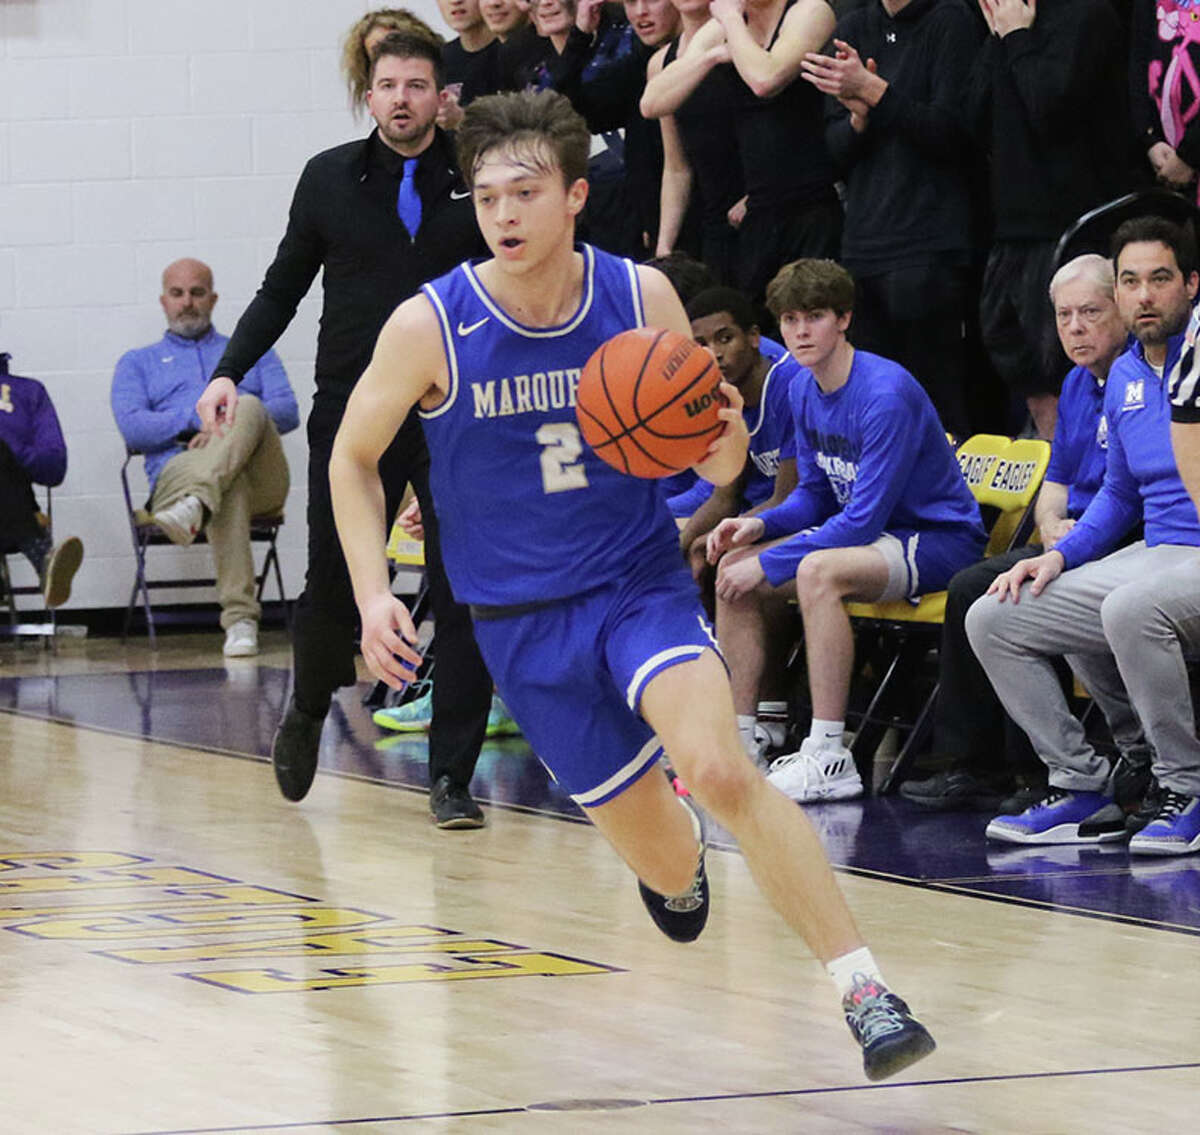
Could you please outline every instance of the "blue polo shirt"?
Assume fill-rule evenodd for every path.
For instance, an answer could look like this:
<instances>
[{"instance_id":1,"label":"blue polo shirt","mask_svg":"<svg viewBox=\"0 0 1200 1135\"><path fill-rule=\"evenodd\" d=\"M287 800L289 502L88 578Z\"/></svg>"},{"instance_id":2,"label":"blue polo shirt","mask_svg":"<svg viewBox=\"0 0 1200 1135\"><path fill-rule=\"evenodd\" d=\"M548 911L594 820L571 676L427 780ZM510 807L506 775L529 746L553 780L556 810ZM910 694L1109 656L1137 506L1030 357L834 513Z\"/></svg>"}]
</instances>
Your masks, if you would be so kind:
<instances>
[{"instance_id":1,"label":"blue polo shirt","mask_svg":"<svg viewBox=\"0 0 1200 1135\"><path fill-rule=\"evenodd\" d=\"M1200 546L1200 520L1177 471L1170 438L1171 409L1166 381L1146 362L1143 345L1136 342L1113 363L1105 388L1104 417L1107 424L1107 461L1102 485L1076 525L1055 545L1069 569L1102 557L1114 549L1133 525L1143 520L1146 545L1170 544ZM1184 338L1182 333L1169 338L1164 374L1170 374L1179 358Z\"/></svg>"},{"instance_id":2,"label":"blue polo shirt","mask_svg":"<svg viewBox=\"0 0 1200 1135\"><path fill-rule=\"evenodd\" d=\"M1068 516L1076 520L1082 515L1103 482L1107 451L1107 423L1103 415L1105 386L1084 366L1076 366L1064 379L1058 405L1058 413L1050 461L1044 479L1068 487Z\"/></svg>"}]
</instances>

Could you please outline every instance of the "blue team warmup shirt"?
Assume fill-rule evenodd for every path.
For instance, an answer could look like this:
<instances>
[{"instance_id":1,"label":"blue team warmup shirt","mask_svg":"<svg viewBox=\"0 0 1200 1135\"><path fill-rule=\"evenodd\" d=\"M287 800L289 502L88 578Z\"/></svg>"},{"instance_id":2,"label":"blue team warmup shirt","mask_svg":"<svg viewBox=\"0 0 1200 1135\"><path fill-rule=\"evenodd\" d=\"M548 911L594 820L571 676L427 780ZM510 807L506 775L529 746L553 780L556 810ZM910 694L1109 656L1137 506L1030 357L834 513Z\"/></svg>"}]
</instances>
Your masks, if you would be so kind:
<instances>
[{"instance_id":1,"label":"blue team warmup shirt","mask_svg":"<svg viewBox=\"0 0 1200 1135\"><path fill-rule=\"evenodd\" d=\"M1045 480L1068 486L1068 516L1078 520L1100 487L1105 471L1107 447L1107 422L1104 416L1104 387L1086 367L1076 366L1064 379L1058 403L1058 413L1050 461L1045 476Z\"/></svg>"},{"instance_id":2,"label":"blue team warmup shirt","mask_svg":"<svg viewBox=\"0 0 1200 1135\"><path fill-rule=\"evenodd\" d=\"M749 470L743 489L742 509L749 509L766 501L772 494L780 460L794 455L790 393L790 385L800 370L799 364L786 354L776 359L766 374L758 404L742 411L750 435L748 452ZM712 494L713 485L698 477L696 483L685 492L669 498L668 504L674 516L684 518L691 516Z\"/></svg>"},{"instance_id":3,"label":"blue team warmup shirt","mask_svg":"<svg viewBox=\"0 0 1200 1135\"><path fill-rule=\"evenodd\" d=\"M581 244L584 261L583 293L578 310L567 323L551 328L530 328L518 323L489 296L470 261L422 287L439 318L450 375L449 394L436 409L420 412L431 455L431 486L437 509L445 566L457 600L486 608L516 606L572 597L624 576L633 564L661 563L664 572L680 568L677 530L656 481L628 477L605 464L583 443L575 418L576 388L589 355L617 332L645 325L641 293L633 263Z\"/></svg>"},{"instance_id":4,"label":"blue team warmup shirt","mask_svg":"<svg viewBox=\"0 0 1200 1135\"><path fill-rule=\"evenodd\" d=\"M1103 483L1079 521L1053 549L1062 553L1067 569L1106 556L1139 519L1143 520L1146 544L1200 545L1200 521L1176 468L1170 437L1171 408L1166 383L1146 361L1142 345L1136 342L1114 362L1105 387L1104 416L1107 426L1107 459ZM1180 334L1170 337L1164 374L1169 374L1179 359L1184 336Z\"/></svg>"},{"instance_id":5,"label":"blue team warmup shirt","mask_svg":"<svg viewBox=\"0 0 1200 1135\"><path fill-rule=\"evenodd\" d=\"M897 363L856 349L847 383L830 395L822 392L810 370L802 365L790 388L795 436L798 485L785 502L759 515L765 525L764 540L797 533L796 537L758 555L767 581L776 586L791 578L804 555L821 548L869 546L886 530L955 528L976 535L981 549L986 539L977 504L968 489L932 403L917 381Z\"/></svg>"}]
</instances>

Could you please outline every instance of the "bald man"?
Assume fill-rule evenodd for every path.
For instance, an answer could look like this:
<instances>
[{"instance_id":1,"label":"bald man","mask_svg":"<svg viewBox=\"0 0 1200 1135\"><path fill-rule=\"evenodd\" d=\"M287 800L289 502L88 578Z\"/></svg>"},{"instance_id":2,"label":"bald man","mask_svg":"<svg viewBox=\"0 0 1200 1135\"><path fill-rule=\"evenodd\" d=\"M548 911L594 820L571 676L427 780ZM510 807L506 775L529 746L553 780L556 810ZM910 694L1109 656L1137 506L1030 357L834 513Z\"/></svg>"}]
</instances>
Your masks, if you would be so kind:
<instances>
[{"instance_id":1,"label":"bald man","mask_svg":"<svg viewBox=\"0 0 1200 1135\"><path fill-rule=\"evenodd\" d=\"M189 257L172 263L163 271L161 302L168 329L158 342L126 352L116 364L110 400L118 426L128 446L145 454L145 468L151 492L148 508L163 531L177 544L188 545L204 530L212 549L227 657L256 655L260 614L250 540L250 517L281 510L289 488L289 473L279 437L299 425L298 405L282 363L270 349L242 380L238 415L231 426L208 430L202 426L194 408L229 340L213 328L211 315L218 298L209 266Z\"/></svg>"}]
</instances>

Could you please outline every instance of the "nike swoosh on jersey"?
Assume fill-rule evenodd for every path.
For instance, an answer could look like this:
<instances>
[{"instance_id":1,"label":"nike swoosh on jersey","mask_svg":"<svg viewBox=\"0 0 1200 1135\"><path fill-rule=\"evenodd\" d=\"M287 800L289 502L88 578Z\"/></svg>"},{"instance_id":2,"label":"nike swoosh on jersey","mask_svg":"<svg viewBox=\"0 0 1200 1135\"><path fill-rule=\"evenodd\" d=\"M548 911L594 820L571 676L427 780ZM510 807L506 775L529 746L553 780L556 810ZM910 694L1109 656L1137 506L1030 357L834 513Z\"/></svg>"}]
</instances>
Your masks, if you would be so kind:
<instances>
[{"instance_id":1,"label":"nike swoosh on jersey","mask_svg":"<svg viewBox=\"0 0 1200 1135\"><path fill-rule=\"evenodd\" d=\"M459 337L466 337L486 323L490 317L486 316L471 325L465 325L460 321L457 329Z\"/></svg>"},{"instance_id":2,"label":"nike swoosh on jersey","mask_svg":"<svg viewBox=\"0 0 1200 1135\"><path fill-rule=\"evenodd\" d=\"M452 189L449 196L451 200L461 200L472 196L469 190L460 192Z\"/></svg>"}]
</instances>

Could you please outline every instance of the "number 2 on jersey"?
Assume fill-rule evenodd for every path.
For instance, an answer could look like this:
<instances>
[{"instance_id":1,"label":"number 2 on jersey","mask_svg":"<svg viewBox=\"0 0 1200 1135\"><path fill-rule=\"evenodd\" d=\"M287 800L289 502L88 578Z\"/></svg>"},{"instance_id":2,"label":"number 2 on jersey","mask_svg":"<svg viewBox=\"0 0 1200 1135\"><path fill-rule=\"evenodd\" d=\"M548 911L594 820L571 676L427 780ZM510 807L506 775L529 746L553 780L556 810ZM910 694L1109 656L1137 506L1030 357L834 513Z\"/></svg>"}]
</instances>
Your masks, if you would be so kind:
<instances>
[{"instance_id":1,"label":"number 2 on jersey","mask_svg":"<svg viewBox=\"0 0 1200 1135\"><path fill-rule=\"evenodd\" d=\"M543 447L540 459L544 491L549 494L588 487L586 469L579 459L582 453L582 442L577 426L570 422L544 423L536 432L535 439Z\"/></svg>"}]
</instances>

